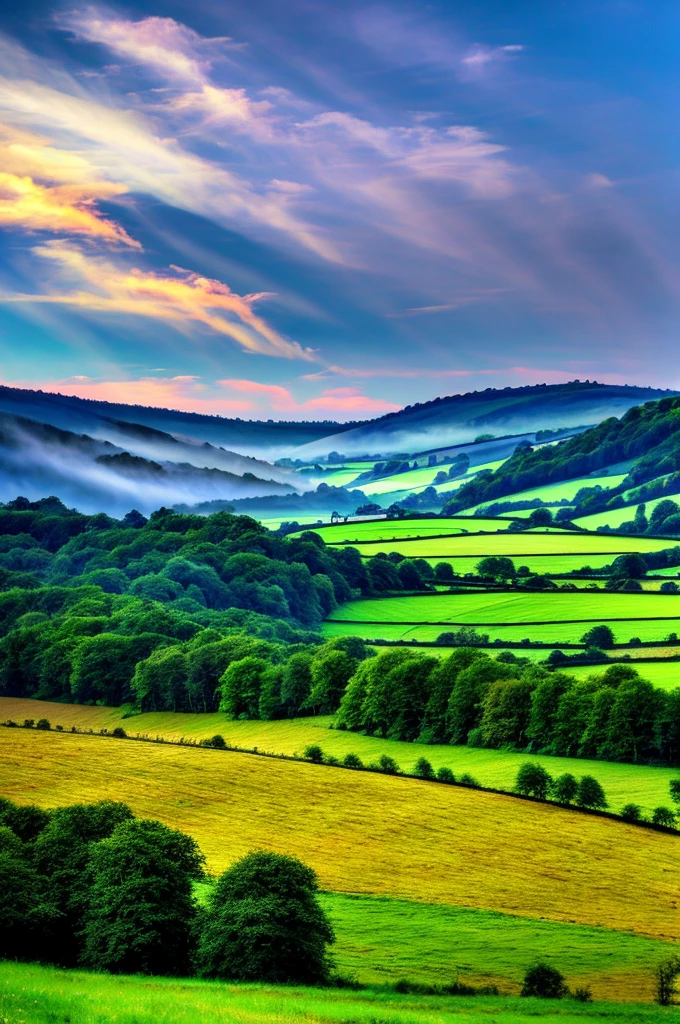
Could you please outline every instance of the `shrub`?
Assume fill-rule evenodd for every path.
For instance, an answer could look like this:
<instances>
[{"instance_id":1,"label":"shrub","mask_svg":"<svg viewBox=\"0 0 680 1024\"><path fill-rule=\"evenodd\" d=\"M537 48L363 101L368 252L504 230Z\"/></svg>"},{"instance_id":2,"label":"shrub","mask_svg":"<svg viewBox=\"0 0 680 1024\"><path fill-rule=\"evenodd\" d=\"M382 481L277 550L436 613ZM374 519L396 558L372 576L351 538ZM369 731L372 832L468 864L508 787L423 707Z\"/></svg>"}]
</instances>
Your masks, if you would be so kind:
<instances>
[{"instance_id":1,"label":"shrub","mask_svg":"<svg viewBox=\"0 0 680 1024\"><path fill-rule=\"evenodd\" d=\"M121 727L115 727L112 732L111 735L116 738L127 738L127 734L125 730Z\"/></svg>"},{"instance_id":2,"label":"shrub","mask_svg":"<svg viewBox=\"0 0 680 1024\"><path fill-rule=\"evenodd\" d=\"M425 780L432 780L435 776L434 770L429 761L425 758L421 756L416 763L413 770L413 774L418 778Z\"/></svg>"},{"instance_id":3,"label":"shrub","mask_svg":"<svg viewBox=\"0 0 680 1024\"><path fill-rule=\"evenodd\" d=\"M221 734L216 734L211 738L210 743L211 746L216 749L227 749L227 743L224 738Z\"/></svg>"},{"instance_id":4,"label":"shrub","mask_svg":"<svg viewBox=\"0 0 680 1024\"><path fill-rule=\"evenodd\" d=\"M655 824L667 827L674 828L676 824L676 817L674 812L668 808L661 806L654 809L651 820Z\"/></svg>"},{"instance_id":5,"label":"shrub","mask_svg":"<svg viewBox=\"0 0 680 1024\"><path fill-rule=\"evenodd\" d=\"M44 730L49 731L51 728L50 722L46 718L42 718L37 721L36 728L40 730Z\"/></svg>"},{"instance_id":6,"label":"shrub","mask_svg":"<svg viewBox=\"0 0 680 1024\"><path fill-rule=\"evenodd\" d=\"M340 766L340 760L334 756L329 754L330 755L324 755L323 763L328 766Z\"/></svg>"},{"instance_id":7,"label":"shrub","mask_svg":"<svg viewBox=\"0 0 680 1024\"><path fill-rule=\"evenodd\" d=\"M361 759L355 754L349 753L344 757L343 762L344 767L354 769L363 769L364 765Z\"/></svg>"},{"instance_id":8,"label":"shrub","mask_svg":"<svg viewBox=\"0 0 680 1024\"><path fill-rule=\"evenodd\" d=\"M468 773L464 773L458 781L462 785L467 786L471 788L481 788L481 785L475 777Z\"/></svg>"},{"instance_id":9,"label":"shrub","mask_svg":"<svg viewBox=\"0 0 680 1024\"><path fill-rule=\"evenodd\" d=\"M575 798L578 791L578 781L571 773L565 773L557 778L553 784L551 792L552 797L557 801L561 803L570 804Z\"/></svg>"},{"instance_id":10,"label":"shrub","mask_svg":"<svg viewBox=\"0 0 680 1024\"><path fill-rule=\"evenodd\" d=\"M581 637L581 642L587 646L593 646L604 650L611 649L614 645L615 640L613 632L607 625L598 625L593 627Z\"/></svg>"},{"instance_id":11,"label":"shrub","mask_svg":"<svg viewBox=\"0 0 680 1024\"><path fill-rule=\"evenodd\" d=\"M30 719L28 718L24 720L23 725L24 728L33 728L35 723L34 719Z\"/></svg>"},{"instance_id":12,"label":"shrub","mask_svg":"<svg viewBox=\"0 0 680 1024\"><path fill-rule=\"evenodd\" d=\"M207 977L259 982L312 984L329 981L332 964L326 947L334 941L333 930L317 899L318 887L316 876L312 870L295 858L272 853L258 852L249 854L222 875L211 893L199 943L197 959L199 975Z\"/></svg>"},{"instance_id":13,"label":"shrub","mask_svg":"<svg viewBox=\"0 0 680 1024\"><path fill-rule=\"evenodd\" d=\"M663 1006L667 1006L673 1003L676 992L675 984L678 974L680 974L680 957L674 956L658 965L655 972L655 1002Z\"/></svg>"},{"instance_id":14,"label":"shrub","mask_svg":"<svg viewBox=\"0 0 680 1024\"><path fill-rule=\"evenodd\" d=\"M397 763L392 758L387 755L381 755L378 761L378 770L386 774L395 775L400 773L400 769Z\"/></svg>"},{"instance_id":15,"label":"shrub","mask_svg":"<svg viewBox=\"0 0 680 1024\"><path fill-rule=\"evenodd\" d=\"M623 820L630 823L635 823L643 820L642 808L638 805L633 803L627 803L621 810L620 814Z\"/></svg>"},{"instance_id":16,"label":"shrub","mask_svg":"<svg viewBox=\"0 0 680 1024\"><path fill-rule=\"evenodd\" d=\"M576 797L576 802L578 806L592 809L605 809L608 805L604 791L599 783L594 777L586 775L580 780Z\"/></svg>"},{"instance_id":17,"label":"shrub","mask_svg":"<svg viewBox=\"0 0 680 1024\"><path fill-rule=\"evenodd\" d=\"M303 753L304 758L314 763L319 764L323 763L324 755L320 746L312 744L306 747Z\"/></svg>"},{"instance_id":18,"label":"shrub","mask_svg":"<svg viewBox=\"0 0 680 1024\"><path fill-rule=\"evenodd\" d=\"M592 993L590 988L586 986L582 987L578 987L571 993L573 998L578 1001L584 1003L592 1002Z\"/></svg>"},{"instance_id":19,"label":"shrub","mask_svg":"<svg viewBox=\"0 0 680 1024\"><path fill-rule=\"evenodd\" d=\"M551 965L540 963L529 968L525 974L523 986L520 994L524 997L532 997L556 999L562 998L567 994L568 990L561 973Z\"/></svg>"},{"instance_id":20,"label":"shrub","mask_svg":"<svg viewBox=\"0 0 680 1024\"><path fill-rule=\"evenodd\" d=\"M540 799L546 799L553 781L550 775L543 766L534 762L524 762L519 768L515 784L515 792L524 795L533 796Z\"/></svg>"},{"instance_id":21,"label":"shrub","mask_svg":"<svg viewBox=\"0 0 680 1024\"><path fill-rule=\"evenodd\" d=\"M453 772L447 767L444 766L439 768L436 774L437 781L446 784L454 784L456 780Z\"/></svg>"}]
</instances>

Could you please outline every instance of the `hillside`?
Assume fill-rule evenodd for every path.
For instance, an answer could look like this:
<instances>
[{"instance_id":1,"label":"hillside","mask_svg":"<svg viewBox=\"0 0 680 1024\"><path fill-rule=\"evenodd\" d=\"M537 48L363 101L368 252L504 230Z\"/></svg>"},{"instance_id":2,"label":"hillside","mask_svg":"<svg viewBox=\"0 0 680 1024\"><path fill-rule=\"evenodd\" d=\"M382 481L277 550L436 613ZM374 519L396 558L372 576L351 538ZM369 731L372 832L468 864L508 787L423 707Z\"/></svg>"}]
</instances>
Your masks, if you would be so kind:
<instances>
[{"instance_id":1,"label":"hillside","mask_svg":"<svg viewBox=\"0 0 680 1024\"><path fill-rule=\"evenodd\" d=\"M497 435L519 434L547 429L575 428L597 423L608 418L621 416L632 406L678 393L649 388L574 381L567 384L530 386L515 388L495 389L437 398L432 401L408 406L402 410L309 443L299 448L296 453L300 458L320 458L335 449L346 455L355 455L367 452L385 455L398 452L414 453L473 441L477 436L491 432Z\"/></svg>"},{"instance_id":2,"label":"hillside","mask_svg":"<svg viewBox=\"0 0 680 1024\"><path fill-rule=\"evenodd\" d=\"M462 487L445 507L447 515L525 491L530 488L589 475L613 465L636 460L623 479L606 496L607 505L615 508L624 504L621 494L630 488L637 487L665 475L664 487L672 491L676 482L673 476L680 470L680 398L666 397L658 401L648 402L630 409L619 420L611 417L574 437L535 449L523 445L497 470L477 477ZM581 502L582 510L599 511L600 498L593 494L593 500Z\"/></svg>"},{"instance_id":3,"label":"hillside","mask_svg":"<svg viewBox=\"0 0 680 1024\"><path fill-rule=\"evenodd\" d=\"M253 755L121 741L100 737L0 728L0 794L18 802L53 807L73 802L114 799L126 801L137 815L156 818L194 836L207 857L208 869L216 873L250 850L261 848L299 856L318 872L321 887L335 892L385 896L612 928L665 939L680 940L680 922L675 911L679 892L680 846L675 835L644 830L609 819L585 816L547 804L528 803L509 797L395 777L257 757Z\"/></svg>"}]
</instances>

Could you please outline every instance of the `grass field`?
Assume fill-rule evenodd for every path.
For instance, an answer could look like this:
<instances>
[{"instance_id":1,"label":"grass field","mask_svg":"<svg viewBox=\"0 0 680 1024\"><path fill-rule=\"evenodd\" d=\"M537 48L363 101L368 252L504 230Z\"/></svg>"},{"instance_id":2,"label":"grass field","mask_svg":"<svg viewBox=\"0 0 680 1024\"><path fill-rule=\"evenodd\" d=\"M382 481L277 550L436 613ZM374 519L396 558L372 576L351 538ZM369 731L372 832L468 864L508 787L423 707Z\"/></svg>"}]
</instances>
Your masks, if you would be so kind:
<instances>
[{"instance_id":1,"label":"grass field","mask_svg":"<svg viewBox=\"0 0 680 1024\"><path fill-rule=\"evenodd\" d=\"M606 490L619 486L625 478L626 473L592 477L585 477L536 487L504 496L502 501L522 501L538 499L548 504L557 504L564 500L568 502L572 500L581 488L599 486ZM486 502L473 508L481 508L491 503Z\"/></svg>"},{"instance_id":2,"label":"grass field","mask_svg":"<svg viewBox=\"0 0 680 1024\"><path fill-rule=\"evenodd\" d=\"M680 633L680 620L631 620L622 623L610 620L604 615L585 623L554 623L542 625L492 625L479 627L482 632L488 635L491 643L495 641L520 643L528 640L558 648L562 645L578 643L590 626L596 624L607 624L612 628L616 643L625 644L636 638L646 641L666 641L671 632ZM437 624L409 625L402 623L374 623L327 621L323 623L322 632L328 638L346 635L357 635L370 642L380 639L391 641L415 641L421 643L434 643L442 633L457 627L452 624Z\"/></svg>"},{"instance_id":3,"label":"grass field","mask_svg":"<svg viewBox=\"0 0 680 1024\"><path fill-rule=\"evenodd\" d=\"M638 502L625 507L585 516L575 520L578 525L590 530L595 530L601 526L608 525L613 529L618 528L621 524L634 518ZM644 502L648 519L653 510L661 501L671 499L680 505L680 494L670 494Z\"/></svg>"},{"instance_id":4,"label":"grass field","mask_svg":"<svg viewBox=\"0 0 680 1024\"><path fill-rule=\"evenodd\" d=\"M20 729L0 729L0 793L10 799L50 807L105 798L125 800L139 816L156 818L193 835L205 853L209 870L217 873L250 850L259 848L300 856L317 872L322 887L337 892L382 896L617 929L662 939L680 940L680 918L675 911L680 894L680 840L674 835L648 831L613 820L465 788L234 753Z\"/></svg>"},{"instance_id":5,"label":"grass field","mask_svg":"<svg viewBox=\"0 0 680 1024\"><path fill-rule=\"evenodd\" d=\"M487 555L503 555L517 560L534 555L582 555L586 560L595 555L607 554L613 557L621 553L657 551L672 546L673 540L591 534L576 534L572 532L555 530L536 532L508 533L501 530L491 533L474 533L471 528L468 535L459 533L443 537L412 536L416 531L420 532L420 524L411 522L410 530L390 541L380 535L364 539L354 526L350 529L348 524L331 537L324 532L324 540L333 545L352 544L364 555L370 556L382 551L389 553L394 550L408 557L483 557ZM495 519L495 523L508 521ZM450 532L443 528L440 533ZM485 530L481 524L477 529Z\"/></svg>"},{"instance_id":6,"label":"grass field","mask_svg":"<svg viewBox=\"0 0 680 1024\"><path fill-rule=\"evenodd\" d=\"M407 541L414 536L427 538L432 535L444 536L485 531L507 530L508 524L506 518L458 517L445 518L434 517L412 520L379 519L327 525L320 529L320 534L327 544L334 545L356 544L361 542L380 541Z\"/></svg>"},{"instance_id":7,"label":"grass field","mask_svg":"<svg viewBox=\"0 0 680 1024\"><path fill-rule=\"evenodd\" d=\"M405 996L378 990L359 991L288 988L248 985L229 985L213 982L120 976L114 977L4 962L0 967L0 1013L5 1024L196 1024L207 1020L219 1024L452 1024L463 1021L474 1024L504 1019L509 1024L528 1024L535 1021L550 1024L585 1024L590 1021L635 1022L639 1024L660 1024L674 1019L677 1011L652 1005L609 1003L582 1004L574 1001L529 1000L512 997L457 997Z\"/></svg>"},{"instance_id":8,"label":"grass field","mask_svg":"<svg viewBox=\"0 0 680 1024\"><path fill-rule=\"evenodd\" d=\"M292 756L302 754L306 746L317 743L328 754L341 758L350 752L355 753L367 764L386 752L406 771L410 771L419 757L425 755L436 769L446 765L456 774L470 773L487 787L511 790L520 764L527 759L542 763L553 776L569 771L576 775L593 774L602 782L613 811L634 800L650 812L656 806L669 803L669 781L678 775L676 769L544 756L451 745L420 745L384 739L333 729L331 717L323 716L275 721L228 721L223 714L180 714L169 712L153 712L124 719L121 709L58 704L14 698L0 698L0 718L23 722L24 718L48 718L54 726L61 723L68 730L73 725L82 730L112 729L121 724L130 735L145 735L175 740L182 738L197 740L219 733L233 746ZM602 667L575 667L573 674L598 674ZM640 671L645 679L648 675L644 665Z\"/></svg>"},{"instance_id":9,"label":"grass field","mask_svg":"<svg viewBox=\"0 0 680 1024\"><path fill-rule=\"evenodd\" d=\"M618 642L624 642L634 635L644 640L659 640L680 629L680 596L652 593L609 593L580 590L575 592L556 591L545 593L479 591L365 599L349 602L336 609L324 625L324 631L340 623L350 623L359 635L389 639L410 638L433 640L445 629L470 625L496 636L520 640L526 637L547 642L578 642L592 623L609 623Z\"/></svg>"}]
</instances>

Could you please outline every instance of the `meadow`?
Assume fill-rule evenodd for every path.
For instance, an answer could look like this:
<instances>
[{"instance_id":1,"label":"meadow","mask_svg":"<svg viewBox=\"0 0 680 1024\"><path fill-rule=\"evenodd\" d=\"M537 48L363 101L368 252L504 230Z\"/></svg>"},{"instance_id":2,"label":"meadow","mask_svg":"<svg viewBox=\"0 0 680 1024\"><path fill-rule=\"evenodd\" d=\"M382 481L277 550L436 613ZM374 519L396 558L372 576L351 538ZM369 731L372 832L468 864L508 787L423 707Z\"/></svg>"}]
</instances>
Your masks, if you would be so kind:
<instances>
[{"instance_id":1,"label":"meadow","mask_svg":"<svg viewBox=\"0 0 680 1024\"><path fill-rule=\"evenodd\" d=\"M512 640L530 639L550 643L578 643L591 624L606 623L610 625L618 642L625 642L634 635L643 640L661 640L680 629L680 596L671 594L649 593L603 593L598 591L578 590L549 592L495 591L442 593L351 601L334 610L324 625L325 635L333 635L332 628L346 623L359 635L370 638L435 640L444 630L469 625L489 633L491 637Z\"/></svg>"},{"instance_id":2,"label":"meadow","mask_svg":"<svg viewBox=\"0 0 680 1024\"><path fill-rule=\"evenodd\" d=\"M613 529L617 529L622 523L633 520L638 503L636 502L621 508L610 510L581 517L575 520L578 525L590 530L595 530L601 526L608 525ZM680 494L676 493L649 500L645 504L647 517L649 517L654 509L661 501L669 499L680 503Z\"/></svg>"},{"instance_id":3,"label":"meadow","mask_svg":"<svg viewBox=\"0 0 680 1024\"><path fill-rule=\"evenodd\" d=\"M508 997L477 997L407 996L380 990L357 991L225 984L212 982L88 974L75 971L58 971L37 965L0 964L0 1013L7 1024L188 1024L209 1020L219 1024L453 1024L462 1020L474 1024L502 1018L510 1024L527 1024L531 1021L552 1024L585 1024L590 1021L635 1022L639 1024L657 1024L674 1019L676 1011L652 1005L633 1005L617 1003L584 1004L569 1000L560 1002Z\"/></svg>"},{"instance_id":4,"label":"meadow","mask_svg":"<svg viewBox=\"0 0 680 1024\"><path fill-rule=\"evenodd\" d=\"M389 519L385 518L320 526L318 531L328 546L343 545L355 545L362 542L381 541L409 541L414 538L426 538L430 536L445 537L481 531L492 532L499 530L507 530L508 520L495 517L458 516L449 518L426 518L415 520ZM299 531L295 536L304 531Z\"/></svg>"},{"instance_id":5,"label":"meadow","mask_svg":"<svg viewBox=\"0 0 680 1024\"><path fill-rule=\"evenodd\" d=\"M651 766L537 755L464 746L436 745L425 746L334 729L332 716L322 716L273 721L227 721L223 714L184 714L169 712L152 712L125 718L122 709L58 704L22 699L0 698L0 718L23 722L24 718L46 717L54 725L61 724L67 730L74 726L82 730L114 729L119 724L130 734L177 740L183 738L196 741L220 733L231 746L290 756L301 756L308 745L319 745L325 753L341 759L348 753L356 753L366 764L375 761L383 754L391 756L404 771L411 771L419 757L425 756L435 768L448 767L459 777L466 772L472 775L485 787L512 790L519 766L525 761L540 763L555 777L565 772L594 775L603 785L612 810L616 811L630 801L637 803L649 814L656 806L669 804L669 782L679 774L676 769ZM582 676L602 672L600 667L568 668L570 674ZM640 671L644 678L650 676L646 664ZM0 729L0 741L6 731ZM347 772L338 769L344 778Z\"/></svg>"},{"instance_id":6,"label":"meadow","mask_svg":"<svg viewBox=\"0 0 680 1024\"><path fill-rule=\"evenodd\" d=\"M538 499L547 504L558 504L562 501L572 501L578 491L584 488L591 488L599 486L603 489L610 489L619 486L625 478L626 474L616 474L577 478L539 486L507 495L501 500L506 501L525 501ZM477 507L483 507L490 502L486 502Z\"/></svg>"},{"instance_id":7,"label":"meadow","mask_svg":"<svg viewBox=\"0 0 680 1024\"><path fill-rule=\"evenodd\" d=\"M677 836L644 829L618 821L468 788L236 753L4 727L0 731L0 793L10 799L47 807L104 799L124 800L138 816L156 818L195 837L206 856L208 870L217 874L253 848L300 856L317 872L322 888L332 891L460 907L624 931L668 941L680 940L680 920L675 910L680 896L680 842Z\"/></svg>"}]
</instances>

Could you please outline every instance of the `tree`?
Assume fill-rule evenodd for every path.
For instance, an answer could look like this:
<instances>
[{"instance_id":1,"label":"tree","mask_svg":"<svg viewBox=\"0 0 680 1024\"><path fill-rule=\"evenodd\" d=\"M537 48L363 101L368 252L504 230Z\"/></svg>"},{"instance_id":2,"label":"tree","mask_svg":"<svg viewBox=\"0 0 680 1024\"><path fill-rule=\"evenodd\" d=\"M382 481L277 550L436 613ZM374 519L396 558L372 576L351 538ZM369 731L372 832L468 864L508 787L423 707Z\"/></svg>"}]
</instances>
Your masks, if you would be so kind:
<instances>
[{"instance_id":1,"label":"tree","mask_svg":"<svg viewBox=\"0 0 680 1024\"><path fill-rule=\"evenodd\" d=\"M655 972L655 1001L660 1005L667 1006L673 1004L676 993L675 981L680 972L680 957L674 956L669 959L659 964Z\"/></svg>"},{"instance_id":2,"label":"tree","mask_svg":"<svg viewBox=\"0 0 680 1024\"><path fill-rule=\"evenodd\" d=\"M644 820L642 809L640 806L634 803L628 803L622 807L620 814L624 821L631 823L636 823Z\"/></svg>"},{"instance_id":3,"label":"tree","mask_svg":"<svg viewBox=\"0 0 680 1024\"><path fill-rule=\"evenodd\" d=\"M526 734L531 708L531 696L536 684L530 671L522 674L520 679L497 680L492 683L482 701L482 714L479 726L484 744L489 747L498 748L510 745L517 747L525 746Z\"/></svg>"},{"instance_id":4,"label":"tree","mask_svg":"<svg viewBox=\"0 0 680 1024\"><path fill-rule=\"evenodd\" d=\"M549 508L541 507L539 508L533 509L528 518L529 527L541 527L550 526L553 521L553 514Z\"/></svg>"},{"instance_id":5,"label":"tree","mask_svg":"<svg viewBox=\"0 0 680 1024\"><path fill-rule=\"evenodd\" d=\"M251 655L232 662L224 673L220 681L220 691L221 695L219 710L226 713L229 718L234 719L242 718L253 719L259 718L259 703L263 678L269 667L268 661L260 657Z\"/></svg>"},{"instance_id":6,"label":"tree","mask_svg":"<svg viewBox=\"0 0 680 1024\"><path fill-rule=\"evenodd\" d=\"M357 666L357 661L344 651L338 649L322 650L314 658L311 665L312 684L310 693L304 704L305 708L313 709L316 714L331 714L338 710L345 689Z\"/></svg>"},{"instance_id":7,"label":"tree","mask_svg":"<svg viewBox=\"0 0 680 1024\"><path fill-rule=\"evenodd\" d=\"M295 717L310 694L312 683L312 676L311 667L312 657L310 653L303 651L292 655L287 661L283 671L280 695L283 714L287 717Z\"/></svg>"},{"instance_id":8,"label":"tree","mask_svg":"<svg viewBox=\"0 0 680 1024\"><path fill-rule=\"evenodd\" d=\"M203 922L197 958L199 973L204 977L275 983L317 984L328 980L332 965L327 948L334 940L333 930L318 900L318 886L315 872L295 858L272 853L258 852L247 855L222 875L211 893Z\"/></svg>"},{"instance_id":9,"label":"tree","mask_svg":"<svg viewBox=\"0 0 680 1024\"><path fill-rule=\"evenodd\" d=\"M490 686L498 680L511 678L515 673L513 667L502 664L485 655L475 660L470 666L458 673L448 704L446 725L451 744L466 743L469 731L477 725L481 716L481 704Z\"/></svg>"},{"instance_id":10,"label":"tree","mask_svg":"<svg viewBox=\"0 0 680 1024\"><path fill-rule=\"evenodd\" d=\"M91 883L85 925L84 963L95 970L123 973L186 975L191 971L193 924L196 913L192 892L193 881L203 878L203 858L193 839L156 821L132 819L117 826L110 838L101 841L93 848L90 865Z\"/></svg>"},{"instance_id":11,"label":"tree","mask_svg":"<svg viewBox=\"0 0 680 1024\"><path fill-rule=\"evenodd\" d=\"M592 776L585 775L580 780L576 796L576 802L579 807L595 809L605 809L608 805L604 791L598 781Z\"/></svg>"},{"instance_id":12,"label":"tree","mask_svg":"<svg viewBox=\"0 0 680 1024\"><path fill-rule=\"evenodd\" d=\"M529 968L525 974L523 986L520 995L524 997L533 997L559 999L567 995L568 990L561 973L552 966L544 963L540 963Z\"/></svg>"},{"instance_id":13,"label":"tree","mask_svg":"<svg viewBox=\"0 0 680 1024\"><path fill-rule=\"evenodd\" d=\"M516 574L514 563L510 558L503 556L487 556L479 561L475 567L477 574L481 576L491 577L503 580L513 579Z\"/></svg>"},{"instance_id":14,"label":"tree","mask_svg":"<svg viewBox=\"0 0 680 1024\"><path fill-rule=\"evenodd\" d=\"M450 563L441 561L437 563L434 568L434 572L437 582L442 583L449 583L455 579L453 569Z\"/></svg>"},{"instance_id":15,"label":"tree","mask_svg":"<svg viewBox=\"0 0 680 1024\"><path fill-rule=\"evenodd\" d=\"M54 812L49 823L37 837L34 847L34 864L39 873L48 879L49 891L59 910L59 917L56 922L56 939L53 945L56 961L65 966L74 966L78 961L81 950L82 933L89 896L89 881L87 869L93 845L110 836L119 824L132 818L132 812L127 805L109 800L93 804L77 804L61 808Z\"/></svg>"},{"instance_id":16,"label":"tree","mask_svg":"<svg viewBox=\"0 0 680 1024\"><path fill-rule=\"evenodd\" d=\"M655 824L670 828L675 828L676 822L676 816L674 812L668 808L661 806L654 809L651 820Z\"/></svg>"},{"instance_id":17,"label":"tree","mask_svg":"<svg viewBox=\"0 0 680 1024\"><path fill-rule=\"evenodd\" d=\"M614 645L615 640L613 632L607 625L598 625L593 627L581 637L581 643L604 650L611 649Z\"/></svg>"},{"instance_id":18,"label":"tree","mask_svg":"<svg viewBox=\"0 0 680 1024\"><path fill-rule=\"evenodd\" d=\"M31 862L29 850L17 835L7 826L0 826L0 959L39 959L48 954L48 940L52 938L52 931L59 915L58 905L49 894L45 878L38 874Z\"/></svg>"},{"instance_id":19,"label":"tree","mask_svg":"<svg viewBox=\"0 0 680 1024\"><path fill-rule=\"evenodd\" d=\"M676 778L671 780L669 786L670 793L671 799L676 805L680 805L680 778Z\"/></svg>"},{"instance_id":20,"label":"tree","mask_svg":"<svg viewBox=\"0 0 680 1024\"><path fill-rule=\"evenodd\" d=\"M551 792L552 797L558 802L568 804L572 803L575 798L578 791L578 780L570 773L564 773L555 780L552 787Z\"/></svg>"},{"instance_id":21,"label":"tree","mask_svg":"<svg viewBox=\"0 0 680 1024\"><path fill-rule=\"evenodd\" d=\"M422 577L417 567L411 559L405 558L397 565L397 575L403 589L421 591L427 589L427 583Z\"/></svg>"},{"instance_id":22,"label":"tree","mask_svg":"<svg viewBox=\"0 0 680 1024\"><path fill-rule=\"evenodd\" d=\"M523 795L533 796L540 799L546 799L552 785L552 778L543 766L535 762L524 762L520 767L517 774L514 790Z\"/></svg>"},{"instance_id":23,"label":"tree","mask_svg":"<svg viewBox=\"0 0 680 1024\"><path fill-rule=\"evenodd\" d=\"M413 774L417 777L424 780L431 780L435 778L435 773L429 761L425 758L421 756L416 763L413 770Z\"/></svg>"},{"instance_id":24,"label":"tree","mask_svg":"<svg viewBox=\"0 0 680 1024\"><path fill-rule=\"evenodd\" d=\"M548 751L553 740L558 713L560 700L573 682L572 678L560 672L551 672L538 679L537 685L531 695L531 708L526 733L531 742L531 750Z\"/></svg>"}]
</instances>

